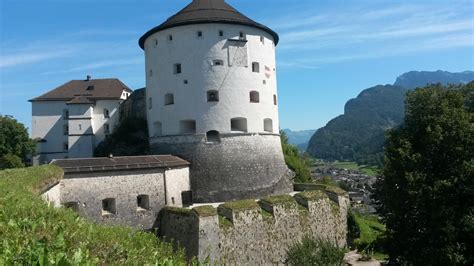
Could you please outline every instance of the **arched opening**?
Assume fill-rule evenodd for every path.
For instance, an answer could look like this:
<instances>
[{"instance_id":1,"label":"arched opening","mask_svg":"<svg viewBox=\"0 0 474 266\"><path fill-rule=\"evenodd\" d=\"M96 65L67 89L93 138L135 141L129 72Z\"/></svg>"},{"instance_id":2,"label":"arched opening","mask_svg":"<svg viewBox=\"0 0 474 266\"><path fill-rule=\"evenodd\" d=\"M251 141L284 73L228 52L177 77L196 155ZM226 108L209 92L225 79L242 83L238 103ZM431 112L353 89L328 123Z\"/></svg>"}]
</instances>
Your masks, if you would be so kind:
<instances>
[{"instance_id":1,"label":"arched opening","mask_svg":"<svg viewBox=\"0 0 474 266\"><path fill-rule=\"evenodd\" d=\"M173 105L174 103L174 95L170 93L169 93L165 95L164 102L165 105Z\"/></svg>"},{"instance_id":2,"label":"arched opening","mask_svg":"<svg viewBox=\"0 0 474 266\"><path fill-rule=\"evenodd\" d=\"M247 132L247 119L245 118L232 118L231 121L231 131L236 132Z\"/></svg>"},{"instance_id":3,"label":"arched opening","mask_svg":"<svg viewBox=\"0 0 474 266\"><path fill-rule=\"evenodd\" d=\"M137 210L149 210L150 208L149 200L149 196L147 195L141 195L137 196Z\"/></svg>"},{"instance_id":4,"label":"arched opening","mask_svg":"<svg viewBox=\"0 0 474 266\"><path fill-rule=\"evenodd\" d=\"M213 131L208 131L206 134L208 144L209 143L220 143L220 133L218 131L212 130Z\"/></svg>"},{"instance_id":5,"label":"arched opening","mask_svg":"<svg viewBox=\"0 0 474 266\"><path fill-rule=\"evenodd\" d=\"M194 120L182 120L184 121L180 121L180 130L181 134L195 134L196 132L196 121Z\"/></svg>"},{"instance_id":6,"label":"arched opening","mask_svg":"<svg viewBox=\"0 0 474 266\"><path fill-rule=\"evenodd\" d=\"M273 133L273 126L272 119L266 118L268 119L264 119L264 131L267 132Z\"/></svg>"},{"instance_id":7,"label":"arched opening","mask_svg":"<svg viewBox=\"0 0 474 266\"><path fill-rule=\"evenodd\" d=\"M253 103L259 103L259 92L255 91L251 91L250 94L250 102Z\"/></svg>"},{"instance_id":8,"label":"arched opening","mask_svg":"<svg viewBox=\"0 0 474 266\"><path fill-rule=\"evenodd\" d=\"M113 198L109 198L102 200L102 215L107 215L116 214L116 206L115 199Z\"/></svg>"},{"instance_id":9,"label":"arched opening","mask_svg":"<svg viewBox=\"0 0 474 266\"><path fill-rule=\"evenodd\" d=\"M162 136L162 123L160 122L155 122L154 125L154 136Z\"/></svg>"},{"instance_id":10,"label":"arched opening","mask_svg":"<svg viewBox=\"0 0 474 266\"><path fill-rule=\"evenodd\" d=\"M219 95L218 91L214 90L211 90L207 92L207 101L210 102L218 102L219 100Z\"/></svg>"}]
</instances>

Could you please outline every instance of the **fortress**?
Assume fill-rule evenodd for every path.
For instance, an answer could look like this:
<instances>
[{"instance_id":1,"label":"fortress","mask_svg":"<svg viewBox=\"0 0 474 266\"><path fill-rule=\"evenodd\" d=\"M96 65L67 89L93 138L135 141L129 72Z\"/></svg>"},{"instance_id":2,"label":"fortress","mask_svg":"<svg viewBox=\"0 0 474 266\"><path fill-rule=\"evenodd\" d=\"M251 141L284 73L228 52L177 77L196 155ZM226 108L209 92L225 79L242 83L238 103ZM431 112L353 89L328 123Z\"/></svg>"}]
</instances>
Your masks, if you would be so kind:
<instances>
[{"instance_id":1,"label":"fortress","mask_svg":"<svg viewBox=\"0 0 474 266\"><path fill-rule=\"evenodd\" d=\"M316 185L292 185L293 174L286 166L281 146L279 130L275 49L279 39L277 33L241 14L223 0L194 0L189 5L158 26L145 33L139 40L139 46L145 51L146 91L138 97L145 100L151 151L155 155L103 158L57 159L52 162L64 170L64 179L44 190L43 197L56 206L65 206L97 222L126 225L145 230L158 229L159 236L184 248L189 258L196 257L202 261L209 259L213 262L237 264L282 264L288 248L306 236L328 240L341 247L346 245L346 217L349 200L345 191ZM94 104L86 95L82 95L83 101L76 104Z\"/></svg>"}]
</instances>

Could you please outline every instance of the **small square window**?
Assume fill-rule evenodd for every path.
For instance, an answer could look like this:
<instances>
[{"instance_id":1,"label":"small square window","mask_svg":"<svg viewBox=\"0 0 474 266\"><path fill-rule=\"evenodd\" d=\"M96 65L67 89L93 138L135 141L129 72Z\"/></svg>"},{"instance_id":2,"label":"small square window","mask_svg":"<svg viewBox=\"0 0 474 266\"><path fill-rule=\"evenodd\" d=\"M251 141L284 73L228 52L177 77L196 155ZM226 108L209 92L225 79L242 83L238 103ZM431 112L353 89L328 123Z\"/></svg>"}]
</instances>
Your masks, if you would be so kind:
<instances>
[{"instance_id":1,"label":"small square window","mask_svg":"<svg viewBox=\"0 0 474 266\"><path fill-rule=\"evenodd\" d=\"M239 32L239 38L241 39L245 39L246 37L244 32Z\"/></svg>"},{"instance_id":2,"label":"small square window","mask_svg":"<svg viewBox=\"0 0 474 266\"><path fill-rule=\"evenodd\" d=\"M263 45L265 42L265 38L262 36L260 36L260 40Z\"/></svg>"},{"instance_id":3,"label":"small square window","mask_svg":"<svg viewBox=\"0 0 474 266\"><path fill-rule=\"evenodd\" d=\"M150 209L149 200L149 196L147 195L140 195L138 196L137 197L137 211L143 211L148 210Z\"/></svg>"},{"instance_id":4,"label":"small square window","mask_svg":"<svg viewBox=\"0 0 474 266\"><path fill-rule=\"evenodd\" d=\"M201 31L197 31L197 38L202 38L203 36L203 32Z\"/></svg>"},{"instance_id":5,"label":"small square window","mask_svg":"<svg viewBox=\"0 0 474 266\"><path fill-rule=\"evenodd\" d=\"M174 67L174 74L178 74L182 73L182 68L181 64L175 64Z\"/></svg>"},{"instance_id":6,"label":"small square window","mask_svg":"<svg viewBox=\"0 0 474 266\"><path fill-rule=\"evenodd\" d=\"M115 199L113 198L110 198L102 200L102 214L103 216L107 215L111 215L116 214L116 206Z\"/></svg>"},{"instance_id":7,"label":"small square window","mask_svg":"<svg viewBox=\"0 0 474 266\"><path fill-rule=\"evenodd\" d=\"M222 37L224 36L224 31L223 30L219 30L219 36Z\"/></svg>"},{"instance_id":8,"label":"small square window","mask_svg":"<svg viewBox=\"0 0 474 266\"><path fill-rule=\"evenodd\" d=\"M173 35L168 35L168 41L173 41Z\"/></svg>"},{"instance_id":9,"label":"small square window","mask_svg":"<svg viewBox=\"0 0 474 266\"><path fill-rule=\"evenodd\" d=\"M188 84L188 80L184 80L183 82L184 84Z\"/></svg>"},{"instance_id":10,"label":"small square window","mask_svg":"<svg viewBox=\"0 0 474 266\"><path fill-rule=\"evenodd\" d=\"M224 64L223 61L223 60L216 59L218 60L213 60L212 63L213 66L222 66Z\"/></svg>"},{"instance_id":11,"label":"small square window","mask_svg":"<svg viewBox=\"0 0 474 266\"><path fill-rule=\"evenodd\" d=\"M263 84L266 85L266 80L263 80Z\"/></svg>"}]
</instances>

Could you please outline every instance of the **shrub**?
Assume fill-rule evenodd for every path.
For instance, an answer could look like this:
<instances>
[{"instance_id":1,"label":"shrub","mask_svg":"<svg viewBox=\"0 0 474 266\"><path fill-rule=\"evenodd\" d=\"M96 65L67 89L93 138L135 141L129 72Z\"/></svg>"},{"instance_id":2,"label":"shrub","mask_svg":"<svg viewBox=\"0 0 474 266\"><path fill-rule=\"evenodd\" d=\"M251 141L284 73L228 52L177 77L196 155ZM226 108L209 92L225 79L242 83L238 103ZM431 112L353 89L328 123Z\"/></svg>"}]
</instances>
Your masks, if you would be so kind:
<instances>
[{"instance_id":1,"label":"shrub","mask_svg":"<svg viewBox=\"0 0 474 266\"><path fill-rule=\"evenodd\" d=\"M0 170L12 168L19 168L24 167L24 163L23 163L21 158L15 155L11 154L7 154L0 157Z\"/></svg>"},{"instance_id":2,"label":"shrub","mask_svg":"<svg viewBox=\"0 0 474 266\"><path fill-rule=\"evenodd\" d=\"M344 249L336 247L330 241L324 240L319 239L315 240L309 237L304 237L302 241L291 247L287 253L287 258L286 263L289 265L313 265L317 266L319 265L323 266L332 265L343 265L344 255L346 251Z\"/></svg>"},{"instance_id":3,"label":"shrub","mask_svg":"<svg viewBox=\"0 0 474 266\"><path fill-rule=\"evenodd\" d=\"M280 131L281 140L282 148L286 163L289 168L295 172L295 176L294 181L300 183L307 183L312 182L311 174L310 169L310 162L308 158L300 155L298 148L288 143L288 137L284 131Z\"/></svg>"}]
</instances>

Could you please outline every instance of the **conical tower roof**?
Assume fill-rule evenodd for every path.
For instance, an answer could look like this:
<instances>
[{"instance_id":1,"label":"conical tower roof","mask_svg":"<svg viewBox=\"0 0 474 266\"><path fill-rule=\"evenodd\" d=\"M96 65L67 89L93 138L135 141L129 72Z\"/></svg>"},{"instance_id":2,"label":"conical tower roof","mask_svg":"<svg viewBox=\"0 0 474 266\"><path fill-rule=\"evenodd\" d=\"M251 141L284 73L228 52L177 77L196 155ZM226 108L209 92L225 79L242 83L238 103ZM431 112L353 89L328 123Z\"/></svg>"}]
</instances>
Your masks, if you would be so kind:
<instances>
[{"instance_id":1,"label":"conical tower roof","mask_svg":"<svg viewBox=\"0 0 474 266\"><path fill-rule=\"evenodd\" d=\"M193 0L193 2L191 3L176 14L172 16L163 23L147 32L140 38L139 43L140 46L143 50L145 41L149 36L157 32L170 28L179 26L195 24L214 23L234 24L243 25L259 28L267 32L273 36L275 45L279 42L279 38L278 34L269 28L261 24L256 22L242 14L223 0Z\"/></svg>"}]
</instances>

